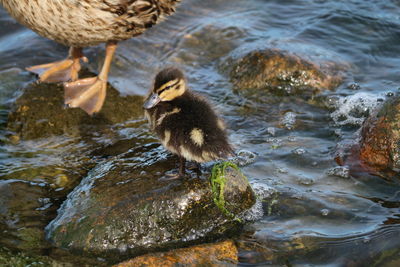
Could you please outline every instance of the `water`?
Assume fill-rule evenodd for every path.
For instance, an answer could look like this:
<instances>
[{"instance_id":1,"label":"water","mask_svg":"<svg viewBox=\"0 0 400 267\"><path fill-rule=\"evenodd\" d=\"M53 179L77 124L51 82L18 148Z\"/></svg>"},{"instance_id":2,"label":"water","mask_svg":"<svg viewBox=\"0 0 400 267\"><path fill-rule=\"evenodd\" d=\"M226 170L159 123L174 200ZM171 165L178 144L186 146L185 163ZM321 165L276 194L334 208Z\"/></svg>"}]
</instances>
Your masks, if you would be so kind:
<instances>
[{"instance_id":1,"label":"water","mask_svg":"<svg viewBox=\"0 0 400 267\"><path fill-rule=\"evenodd\" d=\"M237 150L249 151L256 155L250 164L245 164L242 169L259 191L271 190L275 192L261 204L251 217L255 220L247 225L239 238L240 260L242 266L273 265L298 265L359 266L372 264L394 266L400 261L400 241L399 212L400 202L399 185L365 173L352 173L346 166L338 167L334 159L339 144L352 139L365 117L389 95L398 90L400 79L398 68L400 61L398 46L400 39L400 2L395 0L380 1L344 0L331 1L309 0L288 1L240 0L197 1L184 0L177 13L166 22L131 40L121 43L112 66L111 82L121 93L145 95L157 70L165 65L178 65L184 70L192 88L209 96L223 115L228 125L230 137ZM24 67L64 58L68 49L40 37L15 23L4 11L0 9L0 108L1 140L5 141L0 150L0 179L16 179L53 184L65 191L71 190L79 178L79 171L71 171L71 166L76 166L73 159L66 164L63 152L81 148L86 143L74 142L74 138L60 136L14 144L6 139L9 134L4 127L12 102L21 94L23 86L36 78L23 71ZM336 90L324 92L317 105L291 97L274 97L265 94L256 99L232 93L232 86L224 72L224 63L242 56L253 49L279 48L319 61L334 61L346 65L345 80ZM144 123L137 121L113 126L112 131L119 133L108 138L97 138L104 143L115 143L133 138L155 142L148 134ZM90 69L97 71L102 60L103 47L86 48ZM62 181L65 173L73 177L71 181ZM60 172L54 174L54 167Z\"/></svg>"}]
</instances>

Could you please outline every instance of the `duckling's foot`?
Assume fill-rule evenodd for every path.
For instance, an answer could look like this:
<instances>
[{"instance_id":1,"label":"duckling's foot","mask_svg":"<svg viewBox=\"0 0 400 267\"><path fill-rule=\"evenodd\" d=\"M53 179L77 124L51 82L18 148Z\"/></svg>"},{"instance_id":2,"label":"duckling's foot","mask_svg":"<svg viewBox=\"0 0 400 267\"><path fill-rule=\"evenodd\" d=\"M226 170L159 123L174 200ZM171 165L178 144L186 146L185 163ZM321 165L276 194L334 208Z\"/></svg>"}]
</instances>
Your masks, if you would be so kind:
<instances>
[{"instance_id":1,"label":"duckling's foot","mask_svg":"<svg viewBox=\"0 0 400 267\"><path fill-rule=\"evenodd\" d=\"M176 180L182 178L177 172L172 172L174 173L167 173L165 174L165 178L163 180L169 181L172 180Z\"/></svg>"},{"instance_id":2,"label":"duckling's foot","mask_svg":"<svg viewBox=\"0 0 400 267\"><path fill-rule=\"evenodd\" d=\"M179 171L178 175L180 176L178 177L184 178L186 173L186 159L182 157L180 157Z\"/></svg>"},{"instance_id":3,"label":"duckling's foot","mask_svg":"<svg viewBox=\"0 0 400 267\"><path fill-rule=\"evenodd\" d=\"M107 82L102 80L98 77L92 77L78 80L74 82L64 83L64 95L65 103L70 107L79 107L90 115L99 111L103 105L106 95Z\"/></svg>"},{"instance_id":4,"label":"duckling's foot","mask_svg":"<svg viewBox=\"0 0 400 267\"><path fill-rule=\"evenodd\" d=\"M78 79L78 73L81 68L80 60L87 62L87 58L83 56L81 48L77 48L71 47L68 58L64 60L46 64L38 65L26 68L29 71L39 75L39 81L49 83L57 82L61 82L74 81Z\"/></svg>"}]
</instances>

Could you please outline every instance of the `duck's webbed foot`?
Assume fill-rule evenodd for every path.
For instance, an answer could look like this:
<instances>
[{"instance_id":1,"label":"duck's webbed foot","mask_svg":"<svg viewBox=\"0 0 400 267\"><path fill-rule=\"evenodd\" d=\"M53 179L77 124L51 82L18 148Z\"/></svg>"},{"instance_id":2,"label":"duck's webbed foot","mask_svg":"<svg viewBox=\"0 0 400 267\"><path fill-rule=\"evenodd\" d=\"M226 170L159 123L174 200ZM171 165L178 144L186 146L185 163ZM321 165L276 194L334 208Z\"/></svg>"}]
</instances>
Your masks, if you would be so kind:
<instances>
[{"instance_id":1,"label":"duck's webbed foot","mask_svg":"<svg viewBox=\"0 0 400 267\"><path fill-rule=\"evenodd\" d=\"M98 77L90 77L92 78L81 79L74 82L66 83L64 85L64 95L65 103L70 107L78 107L82 109L90 115L94 113L99 112L104 102L106 95L107 82L102 80Z\"/></svg>"},{"instance_id":2,"label":"duck's webbed foot","mask_svg":"<svg viewBox=\"0 0 400 267\"><path fill-rule=\"evenodd\" d=\"M114 42L109 42L106 46L106 54L104 62L100 74L96 77L82 79L67 83L64 83L65 99L65 104L69 105L69 107L79 107L85 111L90 115L100 111L104 102L106 95L107 82L112 58L118 45Z\"/></svg>"},{"instance_id":3,"label":"duck's webbed foot","mask_svg":"<svg viewBox=\"0 0 400 267\"><path fill-rule=\"evenodd\" d=\"M53 83L57 82L61 82L74 81L78 79L78 73L81 68L80 60L87 62L87 58L83 56L81 48L71 47L68 58L67 59L47 64L36 65L25 69L38 75L40 82Z\"/></svg>"}]
</instances>

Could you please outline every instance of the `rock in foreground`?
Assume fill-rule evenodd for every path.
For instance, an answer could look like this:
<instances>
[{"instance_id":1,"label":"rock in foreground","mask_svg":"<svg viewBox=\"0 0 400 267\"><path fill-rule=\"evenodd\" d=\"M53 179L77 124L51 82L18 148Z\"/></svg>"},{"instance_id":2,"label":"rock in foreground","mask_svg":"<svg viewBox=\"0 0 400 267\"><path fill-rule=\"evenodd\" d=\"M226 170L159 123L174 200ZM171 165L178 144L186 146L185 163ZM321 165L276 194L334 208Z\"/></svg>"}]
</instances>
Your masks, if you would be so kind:
<instances>
[{"instance_id":1,"label":"rock in foreground","mask_svg":"<svg viewBox=\"0 0 400 267\"><path fill-rule=\"evenodd\" d=\"M190 266L236 266L238 259L238 252L237 248L232 240L227 240L229 241L220 242L213 244L204 244L187 248L173 250L165 253L157 253L141 256L114 266L115 267L124 267L145 266L149 267L170 266L183 266L181 265Z\"/></svg>"},{"instance_id":2,"label":"rock in foreground","mask_svg":"<svg viewBox=\"0 0 400 267\"><path fill-rule=\"evenodd\" d=\"M151 154L151 158L145 159L141 167L137 169L138 162L133 163L126 160L116 160L107 162L95 167L70 194L59 210L57 218L50 223L47 228L47 236L57 247L61 247L80 253L105 257L117 260L159 250L170 249L210 240L237 231L242 223L236 216L252 206L255 200L253 192L245 177L236 169L227 166L225 175L226 179L225 184L221 188L228 188L223 194L228 212L217 206L214 201L214 194L207 175L195 178L177 179L168 179L157 171L162 161L152 161L155 156Z\"/></svg>"}]
</instances>

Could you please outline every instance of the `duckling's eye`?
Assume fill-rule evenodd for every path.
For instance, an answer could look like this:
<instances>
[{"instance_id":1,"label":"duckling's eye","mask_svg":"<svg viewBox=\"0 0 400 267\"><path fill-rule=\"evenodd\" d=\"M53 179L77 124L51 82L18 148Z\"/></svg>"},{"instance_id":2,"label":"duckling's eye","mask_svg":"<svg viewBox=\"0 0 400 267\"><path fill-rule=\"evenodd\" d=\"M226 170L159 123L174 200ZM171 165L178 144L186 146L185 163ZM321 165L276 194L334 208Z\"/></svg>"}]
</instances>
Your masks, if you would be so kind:
<instances>
[{"instance_id":1,"label":"duckling's eye","mask_svg":"<svg viewBox=\"0 0 400 267\"><path fill-rule=\"evenodd\" d=\"M172 87L170 86L168 86L164 88L158 92L159 95L163 92L169 89L170 88Z\"/></svg>"}]
</instances>

